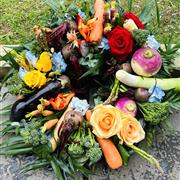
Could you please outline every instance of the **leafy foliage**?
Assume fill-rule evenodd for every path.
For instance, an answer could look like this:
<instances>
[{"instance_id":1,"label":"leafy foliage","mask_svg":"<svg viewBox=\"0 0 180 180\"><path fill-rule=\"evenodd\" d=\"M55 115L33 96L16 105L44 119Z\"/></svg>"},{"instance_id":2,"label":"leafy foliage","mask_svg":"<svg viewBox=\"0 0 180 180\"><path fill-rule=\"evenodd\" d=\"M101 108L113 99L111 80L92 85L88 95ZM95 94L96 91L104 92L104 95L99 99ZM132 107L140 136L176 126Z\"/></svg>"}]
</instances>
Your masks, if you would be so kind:
<instances>
[{"instance_id":1,"label":"leafy foliage","mask_svg":"<svg viewBox=\"0 0 180 180\"><path fill-rule=\"evenodd\" d=\"M78 12L78 10L83 10L87 16L87 17L91 15L92 15L93 0L73 0L75 1L69 0L70 1L62 0L63 1L55 0L44 0L44 1L52 10L54 14L54 18L52 20L53 23L56 24L61 24L59 23L66 21L64 20L71 19L73 17L75 18Z\"/></svg>"},{"instance_id":2,"label":"leafy foliage","mask_svg":"<svg viewBox=\"0 0 180 180\"><path fill-rule=\"evenodd\" d=\"M140 111L143 115L144 116L144 120L148 122L149 124L153 125L157 125L161 122L163 122L167 120L168 118L169 120L169 103L167 102L162 103L158 102L151 103L147 102L145 103L140 103L138 104L139 106Z\"/></svg>"},{"instance_id":3,"label":"leafy foliage","mask_svg":"<svg viewBox=\"0 0 180 180\"><path fill-rule=\"evenodd\" d=\"M180 68L175 65L175 58L177 58L180 54L178 51L180 48L180 42L175 43L177 44L172 45L171 42L172 36L168 41L164 43L165 45L165 47L160 49L160 53L163 60L163 66L164 70L167 74L167 75L171 77L172 73L174 75L178 74L176 75L178 76L180 72Z\"/></svg>"},{"instance_id":4,"label":"leafy foliage","mask_svg":"<svg viewBox=\"0 0 180 180\"><path fill-rule=\"evenodd\" d=\"M25 143L25 144L29 144L33 146L44 145L42 144L47 144L48 140L48 139L47 135L41 132L40 129L41 124L40 122L33 119L34 120L30 120L32 121L28 123L25 121L23 121L24 128L22 130L21 128L20 135L22 136Z\"/></svg>"},{"instance_id":5,"label":"leafy foliage","mask_svg":"<svg viewBox=\"0 0 180 180\"><path fill-rule=\"evenodd\" d=\"M21 80L17 71L15 71L11 77L10 76L8 80L7 78L6 85L8 89L8 92L13 95L26 95L32 92L32 90L28 89L24 82Z\"/></svg>"},{"instance_id":6,"label":"leafy foliage","mask_svg":"<svg viewBox=\"0 0 180 180\"><path fill-rule=\"evenodd\" d=\"M139 16L143 23L144 24L146 24L150 22L154 17L154 13L153 12L155 7L156 9L157 21L158 27L160 22L159 18L160 20L159 15L159 11L158 7L157 2L156 0L148 1L150 0L145 0L144 2L144 6Z\"/></svg>"},{"instance_id":7,"label":"leafy foliage","mask_svg":"<svg viewBox=\"0 0 180 180\"><path fill-rule=\"evenodd\" d=\"M165 101L169 102L170 109L171 113L173 110L180 110L180 92L176 92L175 90L172 90L168 91L163 99L164 102L167 102Z\"/></svg>"}]
</instances>

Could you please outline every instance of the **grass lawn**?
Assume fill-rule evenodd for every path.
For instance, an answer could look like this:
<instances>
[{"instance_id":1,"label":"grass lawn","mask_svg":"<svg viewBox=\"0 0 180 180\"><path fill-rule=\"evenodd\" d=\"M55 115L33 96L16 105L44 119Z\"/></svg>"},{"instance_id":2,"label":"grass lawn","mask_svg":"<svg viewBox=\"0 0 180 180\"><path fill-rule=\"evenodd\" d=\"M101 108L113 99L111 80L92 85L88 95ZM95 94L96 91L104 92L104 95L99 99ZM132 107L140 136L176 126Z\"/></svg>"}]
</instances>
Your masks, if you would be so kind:
<instances>
[{"instance_id":1,"label":"grass lawn","mask_svg":"<svg viewBox=\"0 0 180 180\"><path fill-rule=\"evenodd\" d=\"M14 44L23 43L30 40L33 37L32 28L35 25L45 26L50 16L50 11L48 7L43 3L43 0L33 1L35 0L0 0L0 12L1 16L0 29L0 44ZM173 40L174 41L180 40L178 34L180 30L180 0L159 0L158 2L160 10L161 20L161 24L160 33L157 39L164 39L161 37L168 37L173 31L174 35ZM139 9L142 5L143 0L139 1L140 0L134 0L134 10Z\"/></svg>"}]
</instances>

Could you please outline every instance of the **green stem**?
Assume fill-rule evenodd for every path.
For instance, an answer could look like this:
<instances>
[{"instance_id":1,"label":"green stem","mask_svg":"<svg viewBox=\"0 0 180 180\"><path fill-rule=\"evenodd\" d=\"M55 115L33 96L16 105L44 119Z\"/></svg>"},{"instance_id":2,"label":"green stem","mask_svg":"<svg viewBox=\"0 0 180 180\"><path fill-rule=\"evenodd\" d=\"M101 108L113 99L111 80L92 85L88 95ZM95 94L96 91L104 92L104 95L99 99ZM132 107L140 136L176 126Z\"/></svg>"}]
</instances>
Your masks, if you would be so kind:
<instances>
[{"instance_id":1,"label":"green stem","mask_svg":"<svg viewBox=\"0 0 180 180\"><path fill-rule=\"evenodd\" d=\"M55 161L51 160L51 165L54 171L54 172L56 175L58 179L59 180L63 180L64 179L60 169L58 165Z\"/></svg>"},{"instance_id":2,"label":"green stem","mask_svg":"<svg viewBox=\"0 0 180 180\"><path fill-rule=\"evenodd\" d=\"M10 150L0 151L0 155L17 155L24 154L32 152L32 147L28 148L18 149Z\"/></svg>"},{"instance_id":3,"label":"green stem","mask_svg":"<svg viewBox=\"0 0 180 180\"><path fill-rule=\"evenodd\" d=\"M133 145L127 145L131 148L137 153L152 164L153 165L159 170L162 172L163 172L162 168L161 168L159 163L154 157L143 150L139 148L132 144Z\"/></svg>"},{"instance_id":4,"label":"green stem","mask_svg":"<svg viewBox=\"0 0 180 180\"><path fill-rule=\"evenodd\" d=\"M114 86L113 87L109 97L108 98L103 104L111 104L112 101L114 101L114 99L117 95L119 91L119 85L120 83L118 79L116 77L115 79Z\"/></svg>"}]
</instances>

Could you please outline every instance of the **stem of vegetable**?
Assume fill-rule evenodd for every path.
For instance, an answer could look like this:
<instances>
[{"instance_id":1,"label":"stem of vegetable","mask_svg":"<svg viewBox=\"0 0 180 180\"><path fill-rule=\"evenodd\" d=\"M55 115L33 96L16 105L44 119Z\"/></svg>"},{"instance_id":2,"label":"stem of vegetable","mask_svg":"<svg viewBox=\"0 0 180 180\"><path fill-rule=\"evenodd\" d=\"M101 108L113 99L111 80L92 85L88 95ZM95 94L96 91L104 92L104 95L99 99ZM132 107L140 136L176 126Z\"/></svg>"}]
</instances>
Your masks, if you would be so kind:
<instances>
[{"instance_id":1,"label":"stem of vegetable","mask_svg":"<svg viewBox=\"0 0 180 180\"><path fill-rule=\"evenodd\" d=\"M118 143L117 146L118 150L119 150L123 160L123 164L126 166L128 166L129 157L131 156L129 155L128 151L123 147L124 146Z\"/></svg>"},{"instance_id":2,"label":"stem of vegetable","mask_svg":"<svg viewBox=\"0 0 180 180\"><path fill-rule=\"evenodd\" d=\"M34 148L30 147L28 148L18 149L10 150L0 151L0 155L13 155L26 154L32 152L32 149Z\"/></svg>"},{"instance_id":3,"label":"stem of vegetable","mask_svg":"<svg viewBox=\"0 0 180 180\"><path fill-rule=\"evenodd\" d=\"M64 179L60 169L58 165L55 161L51 160L51 165L54 171L54 172L56 175L58 179L59 180L63 180Z\"/></svg>"},{"instance_id":4,"label":"stem of vegetable","mask_svg":"<svg viewBox=\"0 0 180 180\"><path fill-rule=\"evenodd\" d=\"M149 78L133 75L123 70L118 70L116 73L116 78L121 82L131 87L140 88L144 88L148 89L155 85L159 86L162 90L166 90L175 89L175 90L180 91L180 78L169 78L165 79L155 78Z\"/></svg>"},{"instance_id":5,"label":"stem of vegetable","mask_svg":"<svg viewBox=\"0 0 180 180\"><path fill-rule=\"evenodd\" d=\"M103 103L104 105L109 104L113 101L115 101L117 99L119 90L119 84L120 84L119 80L115 78L115 80L114 85L110 94L110 95L107 100Z\"/></svg>"},{"instance_id":6,"label":"stem of vegetable","mask_svg":"<svg viewBox=\"0 0 180 180\"><path fill-rule=\"evenodd\" d=\"M159 162L151 155L139 148L132 144L133 145L127 145L131 148L137 153L152 164L153 165L161 172L163 173L163 171L161 167L160 166Z\"/></svg>"}]
</instances>

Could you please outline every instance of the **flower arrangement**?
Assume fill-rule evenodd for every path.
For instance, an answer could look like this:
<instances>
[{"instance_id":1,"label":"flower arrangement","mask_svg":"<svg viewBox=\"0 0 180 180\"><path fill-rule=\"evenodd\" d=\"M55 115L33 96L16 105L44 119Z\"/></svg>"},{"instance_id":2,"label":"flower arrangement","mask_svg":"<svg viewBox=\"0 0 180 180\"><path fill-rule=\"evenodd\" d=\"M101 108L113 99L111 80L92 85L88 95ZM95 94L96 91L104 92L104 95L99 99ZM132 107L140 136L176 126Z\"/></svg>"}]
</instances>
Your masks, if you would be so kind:
<instances>
[{"instance_id":1,"label":"flower arrangement","mask_svg":"<svg viewBox=\"0 0 180 180\"><path fill-rule=\"evenodd\" d=\"M117 169L124 165L128 165L131 149L161 170L160 164L157 159L138 147L139 142L145 139L148 145L152 144L154 132L160 127L168 130L168 122L171 109L180 109L179 101L180 79L178 75L179 69L174 62L177 54L178 45L162 47L148 28L150 10L153 2L146 5L139 17L129 10L128 11L116 0L107 1L101 0L89 0L70 3L63 1L59 4L52 0L47 2L55 12L53 22L48 28L36 26L32 29L36 38L31 42L11 51L4 57L14 69L13 74L5 82L11 94L22 96L10 108L10 120L3 123L2 137L8 133L11 137L0 144L0 155L34 154L40 158L22 168L23 172L51 165L58 179L63 179L66 175L74 177L74 173L80 172L86 177L99 162L103 161L112 169Z\"/></svg>"}]
</instances>

